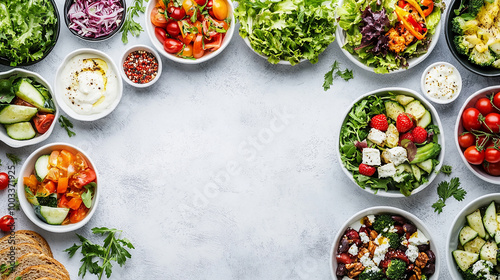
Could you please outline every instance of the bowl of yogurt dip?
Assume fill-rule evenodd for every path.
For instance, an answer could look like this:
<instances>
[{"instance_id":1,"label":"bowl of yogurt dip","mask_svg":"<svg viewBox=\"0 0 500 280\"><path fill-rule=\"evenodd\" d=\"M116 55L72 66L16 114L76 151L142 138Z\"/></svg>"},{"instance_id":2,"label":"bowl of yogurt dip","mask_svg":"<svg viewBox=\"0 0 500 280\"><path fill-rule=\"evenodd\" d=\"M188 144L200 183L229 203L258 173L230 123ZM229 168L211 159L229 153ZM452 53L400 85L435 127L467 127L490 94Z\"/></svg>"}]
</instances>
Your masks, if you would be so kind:
<instances>
[{"instance_id":1,"label":"bowl of yogurt dip","mask_svg":"<svg viewBox=\"0 0 500 280\"><path fill-rule=\"evenodd\" d=\"M421 81L421 89L425 97L431 101L438 104L447 104L452 102L458 98L462 88L462 78L456 67L449 63L445 62L436 62L427 67L422 76Z\"/></svg>"},{"instance_id":2,"label":"bowl of yogurt dip","mask_svg":"<svg viewBox=\"0 0 500 280\"><path fill-rule=\"evenodd\" d=\"M81 121L93 121L105 117L113 111L121 100L123 89L122 79L120 78L118 68L111 58L103 52L94 49L84 48L73 51L67 55L57 70L55 82L55 97L61 109L72 118Z\"/></svg>"}]
</instances>

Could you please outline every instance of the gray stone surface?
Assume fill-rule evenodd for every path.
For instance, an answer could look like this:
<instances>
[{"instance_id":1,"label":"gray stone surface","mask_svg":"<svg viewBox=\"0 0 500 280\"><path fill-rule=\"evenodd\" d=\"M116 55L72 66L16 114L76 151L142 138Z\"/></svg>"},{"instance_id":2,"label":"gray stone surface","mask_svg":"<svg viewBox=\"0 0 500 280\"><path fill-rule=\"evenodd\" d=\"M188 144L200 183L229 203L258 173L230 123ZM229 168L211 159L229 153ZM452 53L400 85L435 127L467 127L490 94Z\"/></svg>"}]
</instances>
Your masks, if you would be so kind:
<instances>
[{"instance_id":1,"label":"gray stone surface","mask_svg":"<svg viewBox=\"0 0 500 280\"><path fill-rule=\"evenodd\" d=\"M458 154L453 133L457 112L470 94L484 87L497 84L499 78L484 78L467 71L451 56L441 30L441 38L433 53L420 65L402 73L382 76L367 72L350 63L335 42L326 50L315 65L305 62L297 66L271 65L247 48L240 36L236 34L227 49L215 59L201 65L181 65L163 58L164 70L160 81L146 90L137 90L125 84L123 98L116 110L106 118L90 123L74 121L76 136L70 139L62 128L56 127L49 139L39 145L16 149L0 144L3 169L10 165L4 152L15 153L24 159L39 146L52 142L66 142L76 145L88 152L97 165L100 175L102 196L93 219L77 233L91 237L91 227L104 226L122 229L137 248L131 252L133 256L124 267L114 266L112 279L276 279L330 279L330 248L337 230L350 216L367 207L381 205L395 206L415 214L426 223L434 235L442 262L440 279L450 279L445 261L445 247L448 230L456 213L469 202L482 195L498 191L497 186L480 181L466 168ZM439 181L449 179L442 175L427 189L410 198L388 199L374 196L358 188L342 173L334 147L342 116L350 103L361 94L383 87L401 86L420 91L420 77L424 68L435 61L447 61L457 66L463 78L464 87L460 98L451 105L437 105L446 137L446 164L453 165L453 175L459 177L468 193L463 203L450 199L441 215L434 213L431 206L437 199L436 188ZM124 45L118 36L101 43L88 43L72 36L63 22L59 41L53 51L43 62L25 68L39 73L53 85L57 68L67 54L76 48L91 47L107 52L117 63L126 47L139 43L152 45L146 33ZM74 234L53 234L37 229L20 210L17 214L17 227L36 230L44 235L52 246L55 257L66 266L74 279L78 279L79 257L69 259L63 250L78 241ZM335 60L354 71L354 79L348 82L337 80L327 93L322 90L323 77ZM0 200L7 201L7 193L1 192ZM65 1L57 0L60 12ZM7 71L8 67L0 66L0 71Z\"/></svg>"}]
</instances>

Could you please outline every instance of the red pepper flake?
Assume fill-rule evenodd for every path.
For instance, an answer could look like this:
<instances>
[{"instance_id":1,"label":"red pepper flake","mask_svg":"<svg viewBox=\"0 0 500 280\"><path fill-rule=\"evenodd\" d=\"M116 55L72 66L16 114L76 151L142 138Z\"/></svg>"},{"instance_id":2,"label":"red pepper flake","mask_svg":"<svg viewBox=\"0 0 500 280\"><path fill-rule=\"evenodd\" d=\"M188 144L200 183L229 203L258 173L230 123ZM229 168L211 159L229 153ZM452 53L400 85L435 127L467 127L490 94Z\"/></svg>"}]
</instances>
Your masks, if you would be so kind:
<instances>
[{"instance_id":1,"label":"red pepper flake","mask_svg":"<svg viewBox=\"0 0 500 280\"><path fill-rule=\"evenodd\" d=\"M158 62L156 58L152 53L143 50L140 50L129 53L123 64L123 68L127 77L134 83L143 84L148 83L154 79L158 73Z\"/></svg>"}]
</instances>

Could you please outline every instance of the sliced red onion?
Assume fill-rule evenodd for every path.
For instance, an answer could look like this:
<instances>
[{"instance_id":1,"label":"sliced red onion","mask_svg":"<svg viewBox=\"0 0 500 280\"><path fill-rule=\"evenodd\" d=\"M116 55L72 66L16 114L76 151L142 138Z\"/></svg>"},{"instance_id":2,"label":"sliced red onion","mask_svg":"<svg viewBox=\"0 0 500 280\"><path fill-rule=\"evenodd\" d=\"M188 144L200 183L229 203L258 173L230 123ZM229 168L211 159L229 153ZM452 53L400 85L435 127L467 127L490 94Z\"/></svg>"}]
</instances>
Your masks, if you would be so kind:
<instances>
[{"instance_id":1,"label":"sliced red onion","mask_svg":"<svg viewBox=\"0 0 500 280\"><path fill-rule=\"evenodd\" d=\"M81 36L92 38L99 38L108 35L115 30L119 26L124 10L123 6L119 0L75 0L75 1L68 11L68 17L71 23L69 28L76 31Z\"/></svg>"}]
</instances>

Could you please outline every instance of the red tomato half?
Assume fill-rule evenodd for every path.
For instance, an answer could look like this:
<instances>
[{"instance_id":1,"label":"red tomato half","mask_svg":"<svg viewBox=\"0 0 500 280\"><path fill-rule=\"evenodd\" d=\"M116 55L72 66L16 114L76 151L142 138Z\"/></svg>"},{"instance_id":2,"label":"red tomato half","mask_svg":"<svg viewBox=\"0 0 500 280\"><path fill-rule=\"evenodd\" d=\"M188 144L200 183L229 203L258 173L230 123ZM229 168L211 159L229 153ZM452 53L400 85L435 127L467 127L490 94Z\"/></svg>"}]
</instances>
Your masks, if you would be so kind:
<instances>
[{"instance_id":1,"label":"red tomato half","mask_svg":"<svg viewBox=\"0 0 500 280\"><path fill-rule=\"evenodd\" d=\"M38 133L43 134L48 131L53 122L55 118L56 117L52 114L41 114L37 113L33 119L34 124L36 129Z\"/></svg>"},{"instance_id":2,"label":"red tomato half","mask_svg":"<svg viewBox=\"0 0 500 280\"><path fill-rule=\"evenodd\" d=\"M500 131L500 114L496 113L491 113L487 115L486 115L484 123L482 126L484 130L488 132L499 133Z\"/></svg>"},{"instance_id":3,"label":"red tomato half","mask_svg":"<svg viewBox=\"0 0 500 280\"><path fill-rule=\"evenodd\" d=\"M155 35L156 37L162 45L163 45L166 38L166 33L165 29L158 27L156 27L155 30Z\"/></svg>"},{"instance_id":4,"label":"red tomato half","mask_svg":"<svg viewBox=\"0 0 500 280\"><path fill-rule=\"evenodd\" d=\"M464 128L469 131L479 129L481 126L481 122L480 124L479 117L480 113L478 109L474 108L468 108L463 112L462 116L462 120Z\"/></svg>"},{"instance_id":5,"label":"red tomato half","mask_svg":"<svg viewBox=\"0 0 500 280\"><path fill-rule=\"evenodd\" d=\"M83 187L96 179L96 175L95 171L89 168L74 174L70 182L70 187L74 187L79 189Z\"/></svg>"},{"instance_id":6,"label":"red tomato half","mask_svg":"<svg viewBox=\"0 0 500 280\"><path fill-rule=\"evenodd\" d=\"M460 146L460 147L465 149L475 144L476 138L472 133L468 132L467 132L462 135L458 136L458 142Z\"/></svg>"},{"instance_id":7,"label":"red tomato half","mask_svg":"<svg viewBox=\"0 0 500 280\"><path fill-rule=\"evenodd\" d=\"M494 110L489 98L484 97L477 100L474 107L479 110L482 115L485 116L490 113L494 111Z\"/></svg>"},{"instance_id":8,"label":"red tomato half","mask_svg":"<svg viewBox=\"0 0 500 280\"><path fill-rule=\"evenodd\" d=\"M164 14L165 10L158 6L155 6L151 12L151 21L155 26L165 28L167 25L167 20Z\"/></svg>"},{"instance_id":9,"label":"red tomato half","mask_svg":"<svg viewBox=\"0 0 500 280\"><path fill-rule=\"evenodd\" d=\"M464 155L466 159L470 164L477 165L481 164L484 160L484 156L485 152L484 150L480 151L479 152L476 148L476 146L471 146L465 150Z\"/></svg>"},{"instance_id":10,"label":"red tomato half","mask_svg":"<svg viewBox=\"0 0 500 280\"><path fill-rule=\"evenodd\" d=\"M184 44L179 41L171 38L167 38L164 43L164 48L166 52L174 54L180 52L182 49L183 45Z\"/></svg>"}]
</instances>

